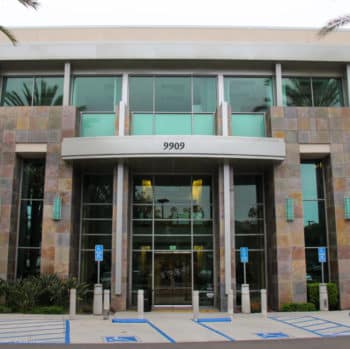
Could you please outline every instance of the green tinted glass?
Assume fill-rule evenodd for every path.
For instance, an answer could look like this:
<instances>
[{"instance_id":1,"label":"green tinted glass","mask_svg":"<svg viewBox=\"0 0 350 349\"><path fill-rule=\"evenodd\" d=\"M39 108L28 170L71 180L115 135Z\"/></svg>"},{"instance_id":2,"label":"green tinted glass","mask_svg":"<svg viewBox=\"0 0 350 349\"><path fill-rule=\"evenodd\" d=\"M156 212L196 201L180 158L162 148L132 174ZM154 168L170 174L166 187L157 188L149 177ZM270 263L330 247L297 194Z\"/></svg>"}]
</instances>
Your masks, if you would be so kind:
<instances>
[{"instance_id":1,"label":"green tinted glass","mask_svg":"<svg viewBox=\"0 0 350 349\"><path fill-rule=\"evenodd\" d=\"M215 119L214 114L199 114L197 115L193 115L193 130L192 134L197 135L214 135L215 133Z\"/></svg>"},{"instance_id":2,"label":"green tinted glass","mask_svg":"<svg viewBox=\"0 0 350 349\"><path fill-rule=\"evenodd\" d=\"M130 90L129 100L130 110L135 112L137 111L142 112L153 111L153 91L154 77L130 77L129 82L129 92Z\"/></svg>"},{"instance_id":3,"label":"green tinted glass","mask_svg":"<svg viewBox=\"0 0 350 349\"><path fill-rule=\"evenodd\" d=\"M344 106L343 99L343 95L342 90L341 79L329 78L313 78L312 80L313 92L314 106Z\"/></svg>"},{"instance_id":4,"label":"green tinted glass","mask_svg":"<svg viewBox=\"0 0 350 349\"><path fill-rule=\"evenodd\" d=\"M192 112L191 91L191 77L155 77L155 112Z\"/></svg>"},{"instance_id":5,"label":"green tinted glass","mask_svg":"<svg viewBox=\"0 0 350 349\"><path fill-rule=\"evenodd\" d=\"M119 102L121 98L121 77L78 77L74 79L73 92L73 105L77 106L80 110L87 111L109 112L113 112L115 107Z\"/></svg>"},{"instance_id":6,"label":"green tinted glass","mask_svg":"<svg viewBox=\"0 0 350 349\"><path fill-rule=\"evenodd\" d=\"M273 98L272 79L267 77L229 77L224 79L225 95L225 100L229 102L233 112L259 112L266 111L269 107L273 105Z\"/></svg>"},{"instance_id":7,"label":"green tinted glass","mask_svg":"<svg viewBox=\"0 0 350 349\"><path fill-rule=\"evenodd\" d=\"M81 117L81 136L84 137L109 136L115 136L115 114L83 114Z\"/></svg>"},{"instance_id":8,"label":"green tinted glass","mask_svg":"<svg viewBox=\"0 0 350 349\"><path fill-rule=\"evenodd\" d=\"M301 170L302 190L303 200L315 200L324 198L323 191L322 173L322 169L319 163L301 163Z\"/></svg>"},{"instance_id":9,"label":"green tinted glass","mask_svg":"<svg viewBox=\"0 0 350 349\"><path fill-rule=\"evenodd\" d=\"M149 135L153 134L153 114L133 114L132 117L132 129L131 134L134 135Z\"/></svg>"},{"instance_id":10,"label":"green tinted glass","mask_svg":"<svg viewBox=\"0 0 350 349\"><path fill-rule=\"evenodd\" d=\"M283 78L283 104L287 106L312 106L311 82L310 78Z\"/></svg>"},{"instance_id":11,"label":"green tinted glass","mask_svg":"<svg viewBox=\"0 0 350 349\"><path fill-rule=\"evenodd\" d=\"M231 124L232 128L232 135L235 136L264 137L265 137L265 118L264 114L232 114Z\"/></svg>"},{"instance_id":12,"label":"green tinted glass","mask_svg":"<svg viewBox=\"0 0 350 349\"><path fill-rule=\"evenodd\" d=\"M33 105L38 106L45 106L62 105L63 99L63 78L59 77L41 77L35 79Z\"/></svg>"},{"instance_id":13,"label":"green tinted glass","mask_svg":"<svg viewBox=\"0 0 350 349\"><path fill-rule=\"evenodd\" d=\"M155 134L160 135L190 135L192 130L191 119L191 114L155 114Z\"/></svg>"},{"instance_id":14,"label":"green tinted glass","mask_svg":"<svg viewBox=\"0 0 350 349\"><path fill-rule=\"evenodd\" d=\"M2 101L2 105L9 106L25 106L32 105L33 85L33 77L25 78L6 78L4 84Z\"/></svg>"},{"instance_id":15,"label":"green tinted glass","mask_svg":"<svg viewBox=\"0 0 350 349\"><path fill-rule=\"evenodd\" d=\"M217 82L216 78L212 77L193 77L193 113L210 112L215 112L217 104Z\"/></svg>"}]
</instances>

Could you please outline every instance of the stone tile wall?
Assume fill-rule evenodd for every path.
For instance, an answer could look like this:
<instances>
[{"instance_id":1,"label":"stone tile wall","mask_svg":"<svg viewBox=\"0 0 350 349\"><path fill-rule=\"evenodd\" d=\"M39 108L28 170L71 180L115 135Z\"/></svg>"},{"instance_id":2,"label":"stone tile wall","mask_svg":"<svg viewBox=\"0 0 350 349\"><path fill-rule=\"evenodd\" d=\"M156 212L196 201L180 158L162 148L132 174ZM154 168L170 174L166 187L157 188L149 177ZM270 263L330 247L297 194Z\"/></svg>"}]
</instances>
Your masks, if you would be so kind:
<instances>
[{"instance_id":1,"label":"stone tile wall","mask_svg":"<svg viewBox=\"0 0 350 349\"><path fill-rule=\"evenodd\" d=\"M45 187L42 234L41 272L45 273L54 272L64 277L69 276L69 260L72 219L72 165L61 160L61 142L64 137L72 137L76 135L77 125L77 112L75 107L0 107L0 140L1 144L0 173L1 178L0 185L0 195L2 199L1 210L1 219L0 274L1 278L13 277L15 273L13 259L16 244L17 228L16 224L18 211L17 203L18 193L18 162L21 155L15 153L16 143L47 143L47 153L42 155L46 159L45 176ZM58 221L52 221L53 198L57 193L62 197L62 219Z\"/></svg>"},{"instance_id":2,"label":"stone tile wall","mask_svg":"<svg viewBox=\"0 0 350 349\"><path fill-rule=\"evenodd\" d=\"M328 230L330 245L331 279L338 283L340 291L340 305L343 310L350 307L350 234L350 222L344 219L343 195L350 195L350 108L319 108L273 107L268 116L271 121L271 136L285 138L287 154L285 161L274 168L274 186L276 221L276 242L278 291L279 305L293 301L304 301L306 297L304 238L302 200L300 173L300 161L299 144L330 144L330 155L324 155L326 165L326 181L328 225ZM288 197L294 198L295 206L295 221L286 223L285 217L284 200Z\"/></svg>"}]
</instances>

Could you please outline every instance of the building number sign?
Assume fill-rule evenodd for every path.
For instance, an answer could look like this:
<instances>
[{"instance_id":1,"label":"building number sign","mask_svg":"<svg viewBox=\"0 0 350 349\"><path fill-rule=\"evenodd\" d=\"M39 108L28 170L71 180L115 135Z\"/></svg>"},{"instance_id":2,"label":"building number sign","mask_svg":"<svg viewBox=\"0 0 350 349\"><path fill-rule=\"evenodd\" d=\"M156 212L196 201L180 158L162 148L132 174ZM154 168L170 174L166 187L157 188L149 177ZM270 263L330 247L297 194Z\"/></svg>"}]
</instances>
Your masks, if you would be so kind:
<instances>
[{"instance_id":1,"label":"building number sign","mask_svg":"<svg viewBox=\"0 0 350 349\"><path fill-rule=\"evenodd\" d=\"M185 147L185 142L164 142L163 145L163 150L170 150L168 151L177 150L183 150Z\"/></svg>"}]
</instances>

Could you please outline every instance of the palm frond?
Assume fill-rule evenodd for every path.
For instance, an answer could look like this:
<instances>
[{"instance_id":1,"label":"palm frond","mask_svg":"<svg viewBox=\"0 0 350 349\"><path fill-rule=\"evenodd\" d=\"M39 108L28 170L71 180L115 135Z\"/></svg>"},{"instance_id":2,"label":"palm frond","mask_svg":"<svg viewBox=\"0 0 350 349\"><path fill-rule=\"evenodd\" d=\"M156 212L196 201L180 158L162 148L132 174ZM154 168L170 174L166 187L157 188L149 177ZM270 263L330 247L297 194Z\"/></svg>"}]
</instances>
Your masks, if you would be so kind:
<instances>
[{"instance_id":1,"label":"palm frond","mask_svg":"<svg viewBox=\"0 0 350 349\"><path fill-rule=\"evenodd\" d=\"M318 33L318 35L322 37L332 32L338 28L350 23L350 14L348 15L342 16L331 20L323 27L322 27Z\"/></svg>"},{"instance_id":2,"label":"palm frond","mask_svg":"<svg viewBox=\"0 0 350 349\"><path fill-rule=\"evenodd\" d=\"M15 45L17 42L17 41L14 35L9 30L2 26L0 26L0 32L4 34L12 43L13 44Z\"/></svg>"},{"instance_id":3,"label":"palm frond","mask_svg":"<svg viewBox=\"0 0 350 349\"><path fill-rule=\"evenodd\" d=\"M39 1L33 0L18 0L21 4L27 7L31 7L35 9L37 9L38 8L40 4Z\"/></svg>"}]
</instances>

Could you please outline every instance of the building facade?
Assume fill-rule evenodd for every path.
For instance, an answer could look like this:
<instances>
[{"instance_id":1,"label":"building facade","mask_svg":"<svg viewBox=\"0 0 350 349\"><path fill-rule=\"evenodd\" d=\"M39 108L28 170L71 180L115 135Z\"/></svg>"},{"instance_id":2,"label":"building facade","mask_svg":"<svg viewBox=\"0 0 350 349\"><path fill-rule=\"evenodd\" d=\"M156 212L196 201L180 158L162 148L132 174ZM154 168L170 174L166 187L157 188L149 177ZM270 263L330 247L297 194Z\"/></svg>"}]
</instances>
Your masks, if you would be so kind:
<instances>
[{"instance_id":1,"label":"building facade","mask_svg":"<svg viewBox=\"0 0 350 349\"><path fill-rule=\"evenodd\" d=\"M350 32L339 32L320 40L314 30L239 28L122 28L95 28L14 29L20 43L15 47L0 37L0 77L1 85L0 130L0 276L4 279L22 278L43 273L56 273L62 277L74 276L92 285L98 278L94 250L96 244L104 245L104 259L101 265L101 283L112 291L112 304L115 310L123 310L135 306L137 289L145 289L151 298L153 307L191 306L193 289L199 291L201 305L226 310L229 290L234 291L236 310L240 308L240 288L244 280L243 265L240 261L240 247L248 247L249 259L246 265L246 281L250 286L253 307L258 310L260 289L267 289L269 308L278 310L286 302L306 302L308 282L335 282L339 289L339 305L342 310L350 308L350 128L349 90L350 66ZM318 247L326 247L327 261L322 268L318 260Z\"/></svg>"}]
</instances>

